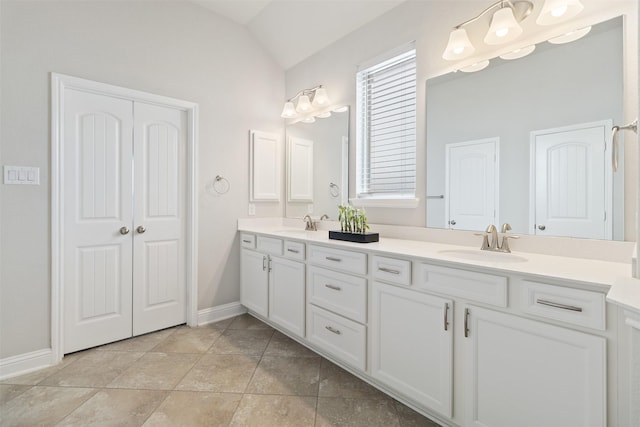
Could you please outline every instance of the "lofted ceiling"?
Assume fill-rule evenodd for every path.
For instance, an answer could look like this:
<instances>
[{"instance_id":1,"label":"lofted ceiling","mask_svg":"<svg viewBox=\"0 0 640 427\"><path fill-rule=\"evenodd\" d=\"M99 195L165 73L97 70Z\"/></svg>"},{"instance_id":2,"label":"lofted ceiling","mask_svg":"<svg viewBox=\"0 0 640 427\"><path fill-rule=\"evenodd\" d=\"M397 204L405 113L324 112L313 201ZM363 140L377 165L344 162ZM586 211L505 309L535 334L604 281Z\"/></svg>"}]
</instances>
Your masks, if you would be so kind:
<instances>
[{"instance_id":1,"label":"lofted ceiling","mask_svg":"<svg viewBox=\"0 0 640 427\"><path fill-rule=\"evenodd\" d=\"M288 69L310 56L407 0L190 0L195 3L246 27L284 69Z\"/></svg>"}]
</instances>

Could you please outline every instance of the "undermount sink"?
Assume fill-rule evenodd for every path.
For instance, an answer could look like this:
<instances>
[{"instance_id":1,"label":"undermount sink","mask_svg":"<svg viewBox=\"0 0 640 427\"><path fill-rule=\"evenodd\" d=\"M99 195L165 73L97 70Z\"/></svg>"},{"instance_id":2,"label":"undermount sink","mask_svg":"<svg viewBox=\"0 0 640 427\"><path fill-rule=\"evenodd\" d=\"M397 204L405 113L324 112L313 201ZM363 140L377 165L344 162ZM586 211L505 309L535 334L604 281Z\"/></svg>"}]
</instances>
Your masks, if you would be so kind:
<instances>
[{"instance_id":1,"label":"undermount sink","mask_svg":"<svg viewBox=\"0 0 640 427\"><path fill-rule=\"evenodd\" d=\"M455 249L451 250L442 250L437 252L443 255L474 261L495 262L504 262L508 263L527 262L526 258L510 253L496 252L492 251L467 249Z\"/></svg>"}]
</instances>

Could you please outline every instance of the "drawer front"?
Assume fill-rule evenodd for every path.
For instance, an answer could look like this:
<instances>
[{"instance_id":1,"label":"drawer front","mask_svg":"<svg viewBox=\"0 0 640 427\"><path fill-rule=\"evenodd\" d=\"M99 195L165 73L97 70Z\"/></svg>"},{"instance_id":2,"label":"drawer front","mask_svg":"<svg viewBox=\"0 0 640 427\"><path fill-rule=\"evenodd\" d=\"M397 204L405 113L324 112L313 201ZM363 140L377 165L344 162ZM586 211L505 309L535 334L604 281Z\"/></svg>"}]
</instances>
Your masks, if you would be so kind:
<instances>
[{"instance_id":1,"label":"drawer front","mask_svg":"<svg viewBox=\"0 0 640 427\"><path fill-rule=\"evenodd\" d=\"M300 242L286 241L284 243L284 256L287 258L304 261L305 259L305 244Z\"/></svg>"},{"instance_id":2,"label":"drawer front","mask_svg":"<svg viewBox=\"0 0 640 427\"><path fill-rule=\"evenodd\" d=\"M379 256L372 256L372 273L374 278L389 282L408 286L411 282L411 262L407 260L401 260Z\"/></svg>"},{"instance_id":3,"label":"drawer front","mask_svg":"<svg viewBox=\"0 0 640 427\"><path fill-rule=\"evenodd\" d=\"M308 250L308 258L310 262L317 265L324 266L343 271L363 275L367 273L367 267L366 254L313 245L309 245Z\"/></svg>"},{"instance_id":4,"label":"drawer front","mask_svg":"<svg viewBox=\"0 0 640 427\"><path fill-rule=\"evenodd\" d=\"M366 327L360 324L341 317L315 306L309 304L308 309L309 314L307 336L310 341L316 345L339 359L352 366L363 371L366 369Z\"/></svg>"},{"instance_id":5,"label":"drawer front","mask_svg":"<svg viewBox=\"0 0 640 427\"><path fill-rule=\"evenodd\" d=\"M431 264L421 263L419 267L420 271L419 282L415 284L415 288L436 292L455 297L459 297L473 301L492 305L500 307L507 307L507 279L506 277L432 265Z\"/></svg>"},{"instance_id":6,"label":"drawer front","mask_svg":"<svg viewBox=\"0 0 640 427\"><path fill-rule=\"evenodd\" d=\"M240 239L241 247L251 249L255 249L256 247L256 236L252 234L242 233L240 235Z\"/></svg>"},{"instance_id":7,"label":"drawer front","mask_svg":"<svg viewBox=\"0 0 640 427\"><path fill-rule=\"evenodd\" d=\"M269 254L282 256L283 252L283 242L281 239L262 236L258 236L256 246L259 251Z\"/></svg>"},{"instance_id":8,"label":"drawer front","mask_svg":"<svg viewBox=\"0 0 640 427\"><path fill-rule=\"evenodd\" d=\"M597 292L562 287L560 286L523 280L522 284L524 290L521 302L523 311L537 316L595 329L606 330L605 295Z\"/></svg>"},{"instance_id":9,"label":"drawer front","mask_svg":"<svg viewBox=\"0 0 640 427\"><path fill-rule=\"evenodd\" d=\"M340 273L313 266L308 268L308 288L309 302L361 323L366 323L367 285L367 279Z\"/></svg>"}]
</instances>

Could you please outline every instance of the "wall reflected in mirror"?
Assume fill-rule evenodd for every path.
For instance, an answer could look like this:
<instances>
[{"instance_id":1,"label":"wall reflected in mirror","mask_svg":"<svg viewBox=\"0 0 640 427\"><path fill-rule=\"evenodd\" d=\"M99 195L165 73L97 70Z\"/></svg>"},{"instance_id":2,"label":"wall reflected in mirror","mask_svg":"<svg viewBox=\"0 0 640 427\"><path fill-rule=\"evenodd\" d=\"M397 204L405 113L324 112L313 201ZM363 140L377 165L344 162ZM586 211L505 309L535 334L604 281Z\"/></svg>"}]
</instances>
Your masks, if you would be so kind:
<instances>
[{"instance_id":1,"label":"wall reflected in mirror","mask_svg":"<svg viewBox=\"0 0 640 427\"><path fill-rule=\"evenodd\" d=\"M514 60L492 59L489 68L473 73L457 72L429 79L426 86L427 136L427 197L426 222L428 227L475 230L484 230L488 224L510 223L514 233L624 240L624 203L634 203L633 191L625 191L623 170L614 174L611 169L611 125L623 123L623 23L621 17L597 24L583 39L566 44L540 43L530 56Z\"/></svg>"},{"instance_id":2,"label":"wall reflected in mirror","mask_svg":"<svg viewBox=\"0 0 640 427\"><path fill-rule=\"evenodd\" d=\"M318 118L312 123L299 122L286 125L286 161L287 191L286 218L301 218L309 213L314 218L326 214L332 220L336 220L338 211L337 206L348 203L348 146L349 124L349 108L342 112L332 112L330 117Z\"/></svg>"}]
</instances>

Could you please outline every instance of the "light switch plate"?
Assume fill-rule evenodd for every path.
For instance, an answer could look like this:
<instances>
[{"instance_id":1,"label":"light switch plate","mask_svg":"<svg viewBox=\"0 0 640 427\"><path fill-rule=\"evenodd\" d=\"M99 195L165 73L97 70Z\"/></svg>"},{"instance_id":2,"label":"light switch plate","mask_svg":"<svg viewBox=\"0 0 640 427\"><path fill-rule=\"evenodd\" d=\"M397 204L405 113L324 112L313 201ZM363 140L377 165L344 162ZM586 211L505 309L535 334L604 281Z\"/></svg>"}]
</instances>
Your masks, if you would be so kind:
<instances>
[{"instance_id":1,"label":"light switch plate","mask_svg":"<svg viewBox=\"0 0 640 427\"><path fill-rule=\"evenodd\" d=\"M4 167L4 184L19 185L39 185L39 167L12 166L6 165Z\"/></svg>"}]
</instances>

